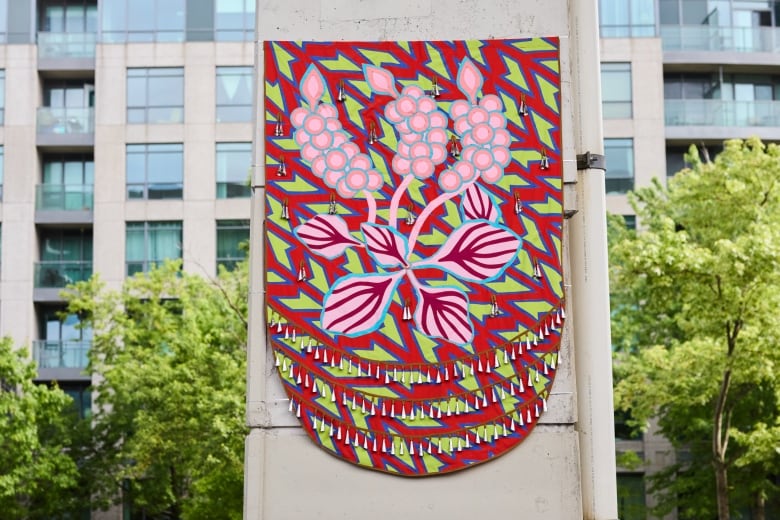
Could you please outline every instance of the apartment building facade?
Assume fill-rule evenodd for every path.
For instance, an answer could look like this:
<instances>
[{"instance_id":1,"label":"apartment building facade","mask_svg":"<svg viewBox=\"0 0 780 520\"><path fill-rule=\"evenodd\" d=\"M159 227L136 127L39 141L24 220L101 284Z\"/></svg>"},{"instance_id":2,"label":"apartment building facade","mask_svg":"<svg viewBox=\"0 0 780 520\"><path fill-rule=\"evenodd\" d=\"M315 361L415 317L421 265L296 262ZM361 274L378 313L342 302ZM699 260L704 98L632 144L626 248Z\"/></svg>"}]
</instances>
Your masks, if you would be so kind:
<instances>
[{"instance_id":1,"label":"apartment building facade","mask_svg":"<svg viewBox=\"0 0 780 520\"><path fill-rule=\"evenodd\" d=\"M766 142L780 141L780 1L769 0L600 0L601 67L605 147L608 167L606 185L608 211L625 217L629 225L637 225L626 195L627 191L649 184L653 178L665 179L685 167L684 156L691 144L713 157L721 150L724 139L759 136ZM617 420L617 451L635 450L644 458L646 465L637 471L621 471L618 476L619 497L623 519L645 518L646 506L653 503L652 497L645 498L645 475L674 462L678 456L670 445L651 428L642 438L633 437Z\"/></svg>"},{"instance_id":2,"label":"apartment building facade","mask_svg":"<svg viewBox=\"0 0 780 520\"><path fill-rule=\"evenodd\" d=\"M125 278L166 259L182 259L184 270L214 277L220 264L229 268L244 255L237 245L249 235L251 143L252 139L255 0L0 0L0 230L3 246L0 273L0 333L11 336L18 345L29 345L42 383L54 380L75 399L84 414L90 413L90 375L84 372L91 341L90 331L80 329L78 315L61 316L65 304L59 293L66 285L98 273L109 286L118 287Z\"/></svg>"}]
</instances>

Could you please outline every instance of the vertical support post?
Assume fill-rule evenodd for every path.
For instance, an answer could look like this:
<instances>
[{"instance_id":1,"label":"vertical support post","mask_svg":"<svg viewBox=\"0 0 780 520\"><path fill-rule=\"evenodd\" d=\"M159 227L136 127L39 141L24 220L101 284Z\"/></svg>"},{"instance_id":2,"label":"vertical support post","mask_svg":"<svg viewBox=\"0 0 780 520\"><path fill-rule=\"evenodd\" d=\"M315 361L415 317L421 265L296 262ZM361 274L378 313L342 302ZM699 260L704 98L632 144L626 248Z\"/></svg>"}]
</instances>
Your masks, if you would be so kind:
<instances>
[{"instance_id":1,"label":"vertical support post","mask_svg":"<svg viewBox=\"0 0 780 520\"><path fill-rule=\"evenodd\" d=\"M608 267L606 227L605 179L603 170L589 168L578 171L577 180L578 213L571 219L571 251L574 334L577 392L578 430L580 446L580 463L583 516L585 520L617 520L617 502L612 380ZM575 148L578 153L590 152L603 155L603 145L597 0L576 0L569 3L572 44L573 87L575 91Z\"/></svg>"},{"instance_id":2,"label":"vertical support post","mask_svg":"<svg viewBox=\"0 0 780 520\"><path fill-rule=\"evenodd\" d=\"M265 428L270 427L270 415L266 405L267 386L266 374L267 354L267 322L264 283L264 242L265 200L264 194L265 172L265 104L263 79L264 61L264 48L262 40L255 45L255 83L253 95L254 121L255 134L252 153L251 206L249 296L248 312L250 317L249 322L247 354L247 423L249 430L245 443L244 492L244 520L260 520L263 514L262 505L263 495L258 484L263 481Z\"/></svg>"}]
</instances>

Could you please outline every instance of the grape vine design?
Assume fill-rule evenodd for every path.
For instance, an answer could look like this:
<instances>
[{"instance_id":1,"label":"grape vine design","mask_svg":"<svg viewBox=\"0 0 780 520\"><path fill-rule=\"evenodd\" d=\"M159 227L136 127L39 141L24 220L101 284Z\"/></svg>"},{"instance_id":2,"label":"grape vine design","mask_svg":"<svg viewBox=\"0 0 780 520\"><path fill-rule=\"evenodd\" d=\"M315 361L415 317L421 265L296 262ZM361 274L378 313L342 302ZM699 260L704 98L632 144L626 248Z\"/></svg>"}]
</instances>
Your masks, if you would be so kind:
<instances>
[{"instance_id":1,"label":"grape vine design","mask_svg":"<svg viewBox=\"0 0 780 520\"><path fill-rule=\"evenodd\" d=\"M294 233L311 253L329 259L340 257L350 247L365 248L378 269L372 273L352 273L337 279L324 296L320 321L325 331L350 337L362 336L380 328L400 283L406 278L414 289L416 301L413 324L423 334L432 338L441 338L460 346L469 344L475 338L467 294L455 286L429 286L414 273L422 269L438 269L468 284L486 284L499 278L516 259L521 247L521 238L500 222L499 211L480 183L494 184L500 181L511 159L509 148L510 140L503 104L498 96L490 94L478 98L484 79L470 59L465 58L458 67L457 86L465 97L450 104L449 114L462 148L459 159L435 178L442 192L427 204L414 223L408 236L397 230L400 201L413 182L429 182L436 174L436 167L447 160L447 114L438 108L434 99L416 85L407 85L399 93L393 75L381 67L363 65L363 74L373 94L393 98L385 105L384 114L400 137L391 167L402 179L391 198L386 224L377 223L377 204L374 195L384 184L383 176L343 129L335 106L321 101L326 89L324 79L314 64L309 66L300 83L300 91L307 105L296 108L290 115L301 158L309 164L313 173L343 198L365 197L368 218L360 226L362 240L353 236L344 219L335 214L317 215L295 228ZM415 245L426 221L439 206L460 195L461 222L432 256L421 258L415 254Z\"/></svg>"}]
</instances>

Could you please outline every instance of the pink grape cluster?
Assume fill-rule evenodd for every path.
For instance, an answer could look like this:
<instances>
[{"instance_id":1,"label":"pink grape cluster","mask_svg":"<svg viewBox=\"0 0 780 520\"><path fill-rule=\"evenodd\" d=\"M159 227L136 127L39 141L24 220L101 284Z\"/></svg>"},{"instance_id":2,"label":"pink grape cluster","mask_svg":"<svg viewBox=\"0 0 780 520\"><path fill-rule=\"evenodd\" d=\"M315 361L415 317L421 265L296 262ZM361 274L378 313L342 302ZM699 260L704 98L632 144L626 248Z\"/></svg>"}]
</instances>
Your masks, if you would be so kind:
<instances>
[{"instance_id":1,"label":"pink grape cluster","mask_svg":"<svg viewBox=\"0 0 780 520\"><path fill-rule=\"evenodd\" d=\"M380 190L384 183L382 175L374 168L368 155L360 152L358 146L351 142L348 135L343 129L335 105L324 103L317 105L316 111L298 107L291 113L291 122L296 129L293 140L301 147L301 157L311 164L311 171L342 196L350 199L363 190L374 192Z\"/></svg>"},{"instance_id":2,"label":"pink grape cluster","mask_svg":"<svg viewBox=\"0 0 780 520\"><path fill-rule=\"evenodd\" d=\"M503 103L497 96L491 94L483 97L476 106L464 100L459 100L452 103L449 111L454 123L454 130L461 138L462 149L461 158L451 169L442 173L440 184L444 190L455 191L448 186L456 185L454 175L459 175L461 183L469 181L477 175L489 184L496 184L502 177L505 169L511 161L511 155L509 149L510 135L506 128L507 120L503 113ZM472 167L462 165L463 161Z\"/></svg>"},{"instance_id":3,"label":"pink grape cluster","mask_svg":"<svg viewBox=\"0 0 780 520\"><path fill-rule=\"evenodd\" d=\"M411 85L404 88L399 97L386 105L385 115L398 131L400 139L392 164L393 170L402 175L412 174L419 179L426 179L432 176L436 165L443 163L447 155L446 145L447 141L446 129L448 120L446 114L437 108L435 101L418 86Z\"/></svg>"}]
</instances>

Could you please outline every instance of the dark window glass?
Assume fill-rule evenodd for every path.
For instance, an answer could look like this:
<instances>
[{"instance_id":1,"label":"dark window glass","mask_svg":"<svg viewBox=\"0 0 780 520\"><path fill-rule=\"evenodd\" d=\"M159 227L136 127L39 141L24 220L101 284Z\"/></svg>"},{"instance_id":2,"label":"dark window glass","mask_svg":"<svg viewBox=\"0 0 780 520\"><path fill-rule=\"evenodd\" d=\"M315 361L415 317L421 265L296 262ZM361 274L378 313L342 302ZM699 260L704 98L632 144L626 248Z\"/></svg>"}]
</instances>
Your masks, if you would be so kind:
<instances>
[{"instance_id":1,"label":"dark window glass","mask_svg":"<svg viewBox=\"0 0 780 520\"><path fill-rule=\"evenodd\" d=\"M250 197L250 188L248 184L249 173L251 165L251 143L216 143L216 162L217 198Z\"/></svg>"},{"instance_id":2,"label":"dark window glass","mask_svg":"<svg viewBox=\"0 0 780 520\"><path fill-rule=\"evenodd\" d=\"M601 68L602 90L602 102L603 116L606 119L621 118L630 118L632 114L632 94L631 63L602 63Z\"/></svg>"},{"instance_id":3,"label":"dark window glass","mask_svg":"<svg viewBox=\"0 0 780 520\"><path fill-rule=\"evenodd\" d=\"M604 139L607 168L606 177L606 194L618 194L625 193L634 188L634 166L633 139Z\"/></svg>"},{"instance_id":4,"label":"dark window glass","mask_svg":"<svg viewBox=\"0 0 780 520\"><path fill-rule=\"evenodd\" d=\"M249 122L253 120L252 105L252 67L216 67L216 116L218 122Z\"/></svg>"},{"instance_id":5,"label":"dark window glass","mask_svg":"<svg viewBox=\"0 0 780 520\"><path fill-rule=\"evenodd\" d=\"M182 225L180 221L162 221L160 222L127 222L126 227L126 270L128 277L140 272L147 272L157 264L169 259L180 259L182 255Z\"/></svg>"},{"instance_id":6,"label":"dark window glass","mask_svg":"<svg viewBox=\"0 0 780 520\"><path fill-rule=\"evenodd\" d=\"M183 161L183 146L179 144L128 144L126 148L126 182L128 199L182 199Z\"/></svg>"},{"instance_id":7,"label":"dark window glass","mask_svg":"<svg viewBox=\"0 0 780 520\"><path fill-rule=\"evenodd\" d=\"M618 504L618 515L621 520L645 520L647 516L645 501L645 491L644 476L641 474L617 474Z\"/></svg>"},{"instance_id":8,"label":"dark window glass","mask_svg":"<svg viewBox=\"0 0 780 520\"><path fill-rule=\"evenodd\" d=\"M42 182L38 189L36 200L36 208L47 210L80 210L91 209L93 205L94 164L92 155L66 155L56 156L48 155L43 158Z\"/></svg>"},{"instance_id":9,"label":"dark window glass","mask_svg":"<svg viewBox=\"0 0 780 520\"><path fill-rule=\"evenodd\" d=\"M229 270L234 268L237 262L244 259L246 255L246 243L249 238L249 220L219 220L217 223L217 264L222 266Z\"/></svg>"}]
</instances>

